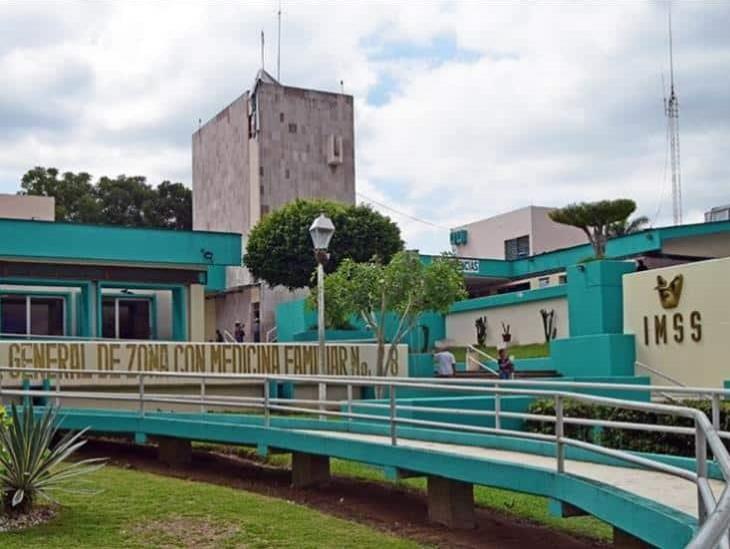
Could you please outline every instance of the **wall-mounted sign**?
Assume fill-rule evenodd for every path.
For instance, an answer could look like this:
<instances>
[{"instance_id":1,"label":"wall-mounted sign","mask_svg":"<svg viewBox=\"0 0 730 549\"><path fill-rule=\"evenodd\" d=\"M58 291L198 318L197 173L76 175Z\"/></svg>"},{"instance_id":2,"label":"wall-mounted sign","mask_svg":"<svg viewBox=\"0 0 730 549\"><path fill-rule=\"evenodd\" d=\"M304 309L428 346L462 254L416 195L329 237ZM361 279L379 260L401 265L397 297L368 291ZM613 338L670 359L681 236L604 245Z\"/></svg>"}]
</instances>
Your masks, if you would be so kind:
<instances>
[{"instance_id":1,"label":"wall-mounted sign","mask_svg":"<svg viewBox=\"0 0 730 549\"><path fill-rule=\"evenodd\" d=\"M466 245L468 241L468 233L466 229L460 229L456 230L452 230L450 233L450 243L454 246L459 246Z\"/></svg>"},{"instance_id":2,"label":"wall-mounted sign","mask_svg":"<svg viewBox=\"0 0 730 549\"><path fill-rule=\"evenodd\" d=\"M480 263L478 259L460 259L461 265L462 265L462 269L465 274L478 274L480 270Z\"/></svg>"},{"instance_id":3,"label":"wall-mounted sign","mask_svg":"<svg viewBox=\"0 0 730 549\"><path fill-rule=\"evenodd\" d=\"M18 368L60 369L66 372L59 377L84 381L104 381L105 376L84 375L84 370L102 370L110 372L139 372L160 371L169 372L313 375L318 373L317 344L245 344L134 342L115 341L103 342L49 342L1 341L0 346L0 364ZM328 344L326 348L326 365L321 373L326 375L363 376L376 376L377 345ZM386 376L408 376L407 345L399 345L397 351L386 359ZM11 377L18 378L19 374L12 373Z\"/></svg>"},{"instance_id":4,"label":"wall-mounted sign","mask_svg":"<svg viewBox=\"0 0 730 549\"><path fill-rule=\"evenodd\" d=\"M652 374L640 366L636 368L636 375L651 375L653 384L668 385L678 382L692 386L722 386L725 380L730 380L730 371L727 366L727 358L730 354L730 285L719 282L730 279L730 258L684 264L662 269L639 272L624 276L624 332L636 335L636 360L664 375Z\"/></svg>"}]
</instances>

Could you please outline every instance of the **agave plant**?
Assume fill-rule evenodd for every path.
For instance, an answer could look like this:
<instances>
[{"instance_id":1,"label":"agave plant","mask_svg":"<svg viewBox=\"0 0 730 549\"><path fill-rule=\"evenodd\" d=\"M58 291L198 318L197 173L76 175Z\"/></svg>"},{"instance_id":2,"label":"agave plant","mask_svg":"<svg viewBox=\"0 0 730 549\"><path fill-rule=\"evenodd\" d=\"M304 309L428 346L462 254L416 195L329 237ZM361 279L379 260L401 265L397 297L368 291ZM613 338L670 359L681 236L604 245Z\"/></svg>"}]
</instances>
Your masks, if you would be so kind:
<instances>
[{"instance_id":1,"label":"agave plant","mask_svg":"<svg viewBox=\"0 0 730 549\"><path fill-rule=\"evenodd\" d=\"M53 446L58 430L58 408L48 407L36 418L32 404L26 404L20 413L15 405L12 406L9 424L0 428L0 486L4 512L11 514L24 514L30 511L35 500L39 497L53 501L50 492L54 490L62 490L80 492L89 492L78 487L68 488L67 485L76 478L94 471L104 466L104 458L87 459L70 463L64 463L69 457L87 442L81 438L87 429L74 433L69 431Z\"/></svg>"}]
</instances>

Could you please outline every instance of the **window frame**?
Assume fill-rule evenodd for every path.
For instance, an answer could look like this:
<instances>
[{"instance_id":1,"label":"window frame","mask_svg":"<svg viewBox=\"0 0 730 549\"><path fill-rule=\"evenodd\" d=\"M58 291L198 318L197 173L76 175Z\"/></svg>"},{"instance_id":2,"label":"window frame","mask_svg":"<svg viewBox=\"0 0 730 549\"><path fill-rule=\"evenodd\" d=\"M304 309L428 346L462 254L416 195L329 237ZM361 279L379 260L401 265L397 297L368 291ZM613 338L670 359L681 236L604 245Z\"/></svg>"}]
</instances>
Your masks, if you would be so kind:
<instances>
[{"instance_id":1,"label":"window frame","mask_svg":"<svg viewBox=\"0 0 730 549\"><path fill-rule=\"evenodd\" d=\"M146 301L148 304L149 339L139 341L157 341L157 322L156 317L157 313L156 296L152 295L136 295L102 294L100 311L102 315L101 322L101 335L104 339L123 340L120 338L119 309L119 301ZM103 313L105 300L111 300L114 304L114 337L107 337L103 335L103 326L104 322ZM133 341L125 338L126 341Z\"/></svg>"},{"instance_id":2,"label":"window frame","mask_svg":"<svg viewBox=\"0 0 730 549\"><path fill-rule=\"evenodd\" d=\"M513 260L522 259L530 256L531 248L530 235L528 234L504 240L504 254L505 260ZM526 239L526 251L521 252L520 247L521 240L523 245ZM513 247L514 254L509 253Z\"/></svg>"},{"instance_id":3,"label":"window frame","mask_svg":"<svg viewBox=\"0 0 730 549\"><path fill-rule=\"evenodd\" d=\"M0 290L0 337L5 338L12 336L28 338L37 337L41 338L46 337L65 337L69 335L69 330L71 326L69 315L70 311L68 294L10 290ZM31 332L32 324L32 299L52 299L61 301L62 310L61 321L62 319L61 334L36 334ZM2 332L2 299L8 297L12 297L24 299L25 303L25 331L22 333L9 333Z\"/></svg>"}]
</instances>

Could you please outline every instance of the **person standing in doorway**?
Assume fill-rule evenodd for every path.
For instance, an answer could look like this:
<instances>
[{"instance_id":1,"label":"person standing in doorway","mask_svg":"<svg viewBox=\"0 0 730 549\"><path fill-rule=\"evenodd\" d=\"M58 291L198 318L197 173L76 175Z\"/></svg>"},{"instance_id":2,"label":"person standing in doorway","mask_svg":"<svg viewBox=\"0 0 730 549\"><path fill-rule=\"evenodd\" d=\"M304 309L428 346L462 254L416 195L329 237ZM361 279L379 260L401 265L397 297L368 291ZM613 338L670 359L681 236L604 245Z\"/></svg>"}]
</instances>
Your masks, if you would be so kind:
<instances>
[{"instance_id":1,"label":"person standing in doorway","mask_svg":"<svg viewBox=\"0 0 730 549\"><path fill-rule=\"evenodd\" d=\"M234 339L239 343L243 343L245 338L245 334L244 325L241 321L236 321L234 331Z\"/></svg>"},{"instance_id":2,"label":"person standing in doorway","mask_svg":"<svg viewBox=\"0 0 730 549\"><path fill-rule=\"evenodd\" d=\"M436 377L453 377L455 374L455 362L456 364L455 356L449 351L448 347L444 347L438 352L434 354L434 358L436 366Z\"/></svg>"}]
</instances>

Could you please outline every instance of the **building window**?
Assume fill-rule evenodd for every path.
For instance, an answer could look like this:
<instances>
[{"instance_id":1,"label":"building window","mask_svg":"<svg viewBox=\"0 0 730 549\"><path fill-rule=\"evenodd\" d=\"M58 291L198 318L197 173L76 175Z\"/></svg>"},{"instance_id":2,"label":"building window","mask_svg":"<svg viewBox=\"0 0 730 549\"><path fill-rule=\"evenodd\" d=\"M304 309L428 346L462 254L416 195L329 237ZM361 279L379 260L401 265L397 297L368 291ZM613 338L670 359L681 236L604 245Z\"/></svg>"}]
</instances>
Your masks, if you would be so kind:
<instances>
[{"instance_id":1,"label":"building window","mask_svg":"<svg viewBox=\"0 0 730 549\"><path fill-rule=\"evenodd\" d=\"M550 280L549 276L544 276L546 277L540 277L538 280L538 288L542 288L546 287L550 285Z\"/></svg>"},{"instance_id":2,"label":"building window","mask_svg":"<svg viewBox=\"0 0 730 549\"><path fill-rule=\"evenodd\" d=\"M285 169L285 178L288 179L290 178L290 171L287 167L287 169Z\"/></svg>"},{"instance_id":3,"label":"building window","mask_svg":"<svg viewBox=\"0 0 730 549\"><path fill-rule=\"evenodd\" d=\"M283 112L281 112L279 118L280 118L280 122L282 122L283 124L285 117Z\"/></svg>"},{"instance_id":4,"label":"building window","mask_svg":"<svg viewBox=\"0 0 730 549\"><path fill-rule=\"evenodd\" d=\"M102 337L113 339L124 339L147 340L152 339L151 320L151 312L150 300L145 298L122 298L110 297L102 297Z\"/></svg>"},{"instance_id":5,"label":"building window","mask_svg":"<svg viewBox=\"0 0 730 549\"><path fill-rule=\"evenodd\" d=\"M505 260L512 260L529 256L530 252L530 240L529 235L523 236L505 241Z\"/></svg>"},{"instance_id":6,"label":"building window","mask_svg":"<svg viewBox=\"0 0 730 549\"><path fill-rule=\"evenodd\" d=\"M61 297L48 297L21 295L2 295L0 299L0 329L3 334L9 334L43 336L65 336L65 300Z\"/></svg>"},{"instance_id":7,"label":"building window","mask_svg":"<svg viewBox=\"0 0 730 549\"><path fill-rule=\"evenodd\" d=\"M261 205L261 216L262 218L269 213L270 209L268 205Z\"/></svg>"},{"instance_id":8,"label":"building window","mask_svg":"<svg viewBox=\"0 0 730 549\"><path fill-rule=\"evenodd\" d=\"M567 282L567 275L565 274L560 274L558 278L558 283L561 284L566 284Z\"/></svg>"},{"instance_id":9,"label":"building window","mask_svg":"<svg viewBox=\"0 0 730 549\"><path fill-rule=\"evenodd\" d=\"M261 166L259 168L259 174L262 178L264 175L264 168L265 167Z\"/></svg>"},{"instance_id":10,"label":"building window","mask_svg":"<svg viewBox=\"0 0 730 549\"><path fill-rule=\"evenodd\" d=\"M288 128L289 133L296 134L297 132L297 124L295 123L289 123Z\"/></svg>"}]
</instances>

